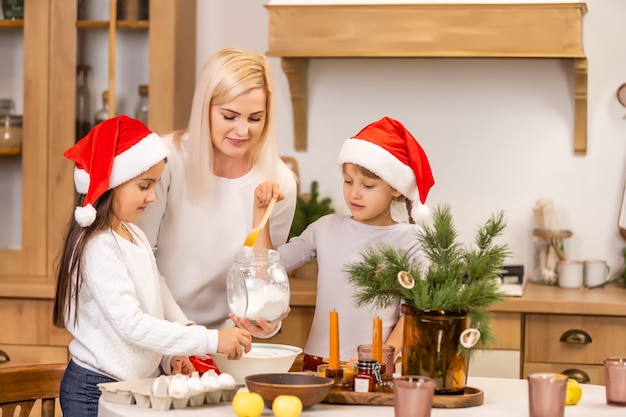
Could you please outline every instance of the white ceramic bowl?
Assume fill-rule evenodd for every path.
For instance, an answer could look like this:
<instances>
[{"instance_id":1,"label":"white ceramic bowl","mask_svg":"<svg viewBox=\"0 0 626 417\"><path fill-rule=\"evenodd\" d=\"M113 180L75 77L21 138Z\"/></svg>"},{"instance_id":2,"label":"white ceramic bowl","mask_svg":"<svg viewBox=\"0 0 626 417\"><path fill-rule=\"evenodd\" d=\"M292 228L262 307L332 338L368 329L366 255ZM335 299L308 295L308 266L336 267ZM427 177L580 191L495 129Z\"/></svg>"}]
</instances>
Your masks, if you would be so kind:
<instances>
[{"instance_id":1,"label":"white ceramic bowl","mask_svg":"<svg viewBox=\"0 0 626 417\"><path fill-rule=\"evenodd\" d=\"M303 351L300 347L280 344L258 343L253 343L250 352L244 354L242 358L238 360L229 360L225 354L215 353L212 356L220 372L231 374L238 383L244 384L246 376L255 374L274 373L283 373L288 372L297 357Z\"/></svg>"}]
</instances>

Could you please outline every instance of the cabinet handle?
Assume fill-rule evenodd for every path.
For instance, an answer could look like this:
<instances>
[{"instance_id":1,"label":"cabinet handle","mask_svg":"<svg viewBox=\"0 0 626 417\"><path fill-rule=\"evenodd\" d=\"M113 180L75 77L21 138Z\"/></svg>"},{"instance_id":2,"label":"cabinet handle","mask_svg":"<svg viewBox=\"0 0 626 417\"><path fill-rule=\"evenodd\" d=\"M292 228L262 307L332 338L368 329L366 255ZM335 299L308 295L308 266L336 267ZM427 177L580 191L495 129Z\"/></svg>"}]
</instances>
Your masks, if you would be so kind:
<instances>
[{"instance_id":1,"label":"cabinet handle","mask_svg":"<svg viewBox=\"0 0 626 417\"><path fill-rule=\"evenodd\" d=\"M565 331L561 336L559 341L570 344L587 344L592 343L592 339L591 339L590 335L583 330L577 329L572 329Z\"/></svg>"},{"instance_id":2,"label":"cabinet handle","mask_svg":"<svg viewBox=\"0 0 626 417\"><path fill-rule=\"evenodd\" d=\"M9 356L5 351L1 350L0 351L0 364L9 362L10 361L10 357Z\"/></svg>"},{"instance_id":3,"label":"cabinet handle","mask_svg":"<svg viewBox=\"0 0 626 417\"><path fill-rule=\"evenodd\" d=\"M574 379L580 383L584 384L590 382L590 379L588 375L584 371L577 369L567 369L561 372L561 373L565 375L569 378L570 378Z\"/></svg>"}]
</instances>

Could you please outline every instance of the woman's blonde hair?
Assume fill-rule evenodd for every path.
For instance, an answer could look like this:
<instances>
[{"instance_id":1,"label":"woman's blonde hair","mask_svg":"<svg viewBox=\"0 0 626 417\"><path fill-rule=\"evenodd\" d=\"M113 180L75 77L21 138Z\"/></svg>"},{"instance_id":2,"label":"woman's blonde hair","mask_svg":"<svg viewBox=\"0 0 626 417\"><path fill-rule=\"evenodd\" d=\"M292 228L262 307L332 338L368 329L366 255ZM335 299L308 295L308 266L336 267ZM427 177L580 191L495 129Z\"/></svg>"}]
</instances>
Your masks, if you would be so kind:
<instances>
[{"instance_id":1,"label":"woman's blonde hair","mask_svg":"<svg viewBox=\"0 0 626 417\"><path fill-rule=\"evenodd\" d=\"M187 152L186 177L188 197L193 200L205 198L210 195L212 187L211 181L213 169L213 150L210 129L209 113L211 105L229 102L238 96L257 88L263 88L266 94L266 107L265 122L258 145L251 149L250 158L251 167L256 165L267 180L280 181L279 172L280 159L277 152L274 117L274 88L270 65L266 57L256 52L244 49L226 48L215 53L204 66L195 90L188 129L189 134L184 146Z\"/></svg>"}]
</instances>

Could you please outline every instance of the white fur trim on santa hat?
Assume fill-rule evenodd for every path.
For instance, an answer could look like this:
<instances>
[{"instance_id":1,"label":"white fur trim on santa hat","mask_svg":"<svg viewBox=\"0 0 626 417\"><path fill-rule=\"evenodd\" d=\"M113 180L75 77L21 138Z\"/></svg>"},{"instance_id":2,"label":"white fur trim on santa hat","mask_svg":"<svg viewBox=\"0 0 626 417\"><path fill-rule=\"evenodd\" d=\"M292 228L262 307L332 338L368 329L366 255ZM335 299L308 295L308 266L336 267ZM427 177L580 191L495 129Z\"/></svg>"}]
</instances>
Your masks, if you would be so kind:
<instances>
[{"instance_id":1,"label":"white fur trim on santa hat","mask_svg":"<svg viewBox=\"0 0 626 417\"><path fill-rule=\"evenodd\" d=\"M113 188L130 180L145 172L160 161L166 158L169 152L168 148L161 138L155 133L151 133L128 149L114 158L112 169L109 182L109 187ZM87 194L89 187L90 178L88 173L84 170L77 167L74 172L74 179L76 191L81 194Z\"/></svg>"},{"instance_id":2,"label":"white fur trim on santa hat","mask_svg":"<svg viewBox=\"0 0 626 417\"><path fill-rule=\"evenodd\" d=\"M80 207L80 206L75 208L74 216L78 224L82 227L87 227L91 225L95 220L97 213L95 209L92 204L87 204L86 206Z\"/></svg>"},{"instance_id":3,"label":"white fur trim on santa hat","mask_svg":"<svg viewBox=\"0 0 626 417\"><path fill-rule=\"evenodd\" d=\"M341 166L344 163L352 163L358 165L371 171L377 175L392 187L414 203L419 201L419 195L413 170L409 166L404 164L393 155L383 148L368 141L356 138L350 138L345 141L340 152L338 161Z\"/></svg>"}]
</instances>

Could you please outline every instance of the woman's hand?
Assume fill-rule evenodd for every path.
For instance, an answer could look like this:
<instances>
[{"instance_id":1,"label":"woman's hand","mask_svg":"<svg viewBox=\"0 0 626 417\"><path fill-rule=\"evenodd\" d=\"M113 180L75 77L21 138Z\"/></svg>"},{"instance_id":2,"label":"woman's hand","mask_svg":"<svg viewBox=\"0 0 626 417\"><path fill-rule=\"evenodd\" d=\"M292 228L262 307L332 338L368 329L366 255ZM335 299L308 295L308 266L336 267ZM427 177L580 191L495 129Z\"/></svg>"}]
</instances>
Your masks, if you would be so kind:
<instances>
[{"instance_id":1,"label":"woman's hand","mask_svg":"<svg viewBox=\"0 0 626 417\"><path fill-rule=\"evenodd\" d=\"M179 374L183 374L189 376L196 370L195 368L188 358L184 356L174 356L171 361L171 374L174 375Z\"/></svg>"},{"instance_id":2,"label":"woman's hand","mask_svg":"<svg viewBox=\"0 0 626 417\"><path fill-rule=\"evenodd\" d=\"M286 318L290 311L290 307L283 316L279 319L273 322L269 322L265 320L261 319L256 319L256 324L252 323L249 319L239 317L231 313L229 315L230 318L236 326L247 330L255 337L264 338L276 331L282 320Z\"/></svg>"},{"instance_id":3,"label":"woman's hand","mask_svg":"<svg viewBox=\"0 0 626 417\"><path fill-rule=\"evenodd\" d=\"M236 327L220 330L218 332L219 336L217 353L223 353L227 355L228 359L240 359L245 352L249 352L251 348L252 337L251 333L247 330Z\"/></svg>"}]
</instances>

